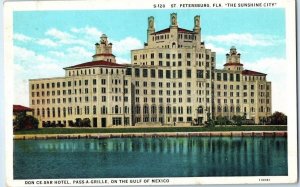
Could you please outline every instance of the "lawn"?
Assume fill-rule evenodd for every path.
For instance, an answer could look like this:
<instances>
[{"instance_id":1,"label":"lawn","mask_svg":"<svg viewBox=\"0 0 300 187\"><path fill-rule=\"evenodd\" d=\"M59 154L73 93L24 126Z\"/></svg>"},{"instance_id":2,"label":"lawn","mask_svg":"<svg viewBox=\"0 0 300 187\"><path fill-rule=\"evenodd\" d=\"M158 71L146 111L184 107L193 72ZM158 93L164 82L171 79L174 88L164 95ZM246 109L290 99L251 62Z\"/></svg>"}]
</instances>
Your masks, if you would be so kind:
<instances>
[{"instance_id":1,"label":"lawn","mask_svg":"<svg viewBox=\"0 0 300 187\"><path fill-rule=\"evenodd\" d=\"M68 134L91 133L130 133L163 132L194 132L217 131L285 131L287 130L287 126L278 126L272 125L274 126L234 126L212 127L208 127L210 128L204 127L167 127L145 128L91 128L46 128L34 130L22 130L14 132L15 135L28 134Z\"/></svg>"}]
</instances>

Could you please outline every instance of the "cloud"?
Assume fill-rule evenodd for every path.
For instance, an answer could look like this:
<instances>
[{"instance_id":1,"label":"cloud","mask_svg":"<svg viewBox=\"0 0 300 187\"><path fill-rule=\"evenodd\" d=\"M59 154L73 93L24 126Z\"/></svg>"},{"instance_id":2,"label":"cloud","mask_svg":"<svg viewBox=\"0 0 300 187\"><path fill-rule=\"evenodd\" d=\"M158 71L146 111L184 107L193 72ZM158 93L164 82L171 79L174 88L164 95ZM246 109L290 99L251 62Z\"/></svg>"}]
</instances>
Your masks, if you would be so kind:
<instances>
[{"instance_id":1,"label":"cloud","mask_svg":"<svg viewBox=\"0 0 300 187\"><path fill-rule=\"evenodd\" d=\"M86 26L87 27L79 28L73 28L72 27L71 32L79 34L83 34L96 39L97 38L99 38L103 33L101 31L94 27Z\"/></svg>"},{"instance_id":2,"label":"cloud","mask_svg":"<svg viewBox=\"0 0 300 187\"><path fill-rule=\"evenodd\" d=\"M206 44L205 45L206 50L207 49L211 49L212 51L217 53L217 54L221 53L219 54L224 54L228 52L230 50L228 49L223 48L221 47L217 47L213 44L212 43L208 43Z\"/></svg>"},{"instance_id":3,"label":"cloud","mask_svg":"<svg viewBox=\"0 0 300 187\"><path fill-rule=\"evenodd\" d=\"M268 74L266 79L272 82L272 108L273 112L276 111L280 111L286 113L288 113L288 107L286 101L286 91L285 87L288 83L287 79L288 75L287 63L286 59L280 58L263 58L251 63L249 62L244 62L244 68Z\"/></svg>"},{"instance_id":4,"label":"cloud","mask_svg":"<svg viewBox=\"0 0 300 187\"><path fill-rule=\"evenodd\" d=\"M240 34L236 33L229 33L231 34L221 35L209 35L204 37L207 42L213 42L220 43L228 45L237 45L241 46L242 45L254 47L255 46L262 46L264 47L268 46L272 46L280 44L284 42L285 41L276 36L263 34L256 34L244 33Z\"/></svg>"},{"instance_id":5,"label":"cloud","mask_svg":"<svg viewBox=\"0 0 300 187\"><path fill-rule=\"evenodd\" d=\"M126 58L122 58L116 57L116 62L119 64L131 64L131 60Z\"/></svg>"},{"instance_id":6,"label":"cloud","mask_svg":"<svg viewBox=\"0 0 300 187\"><path fill-rule=\"evenodd\" d=\"M113 49L114 53L118 54L119 55L126 54L130 52L130 50L142 48L143 46L142 42L139 40L133 37L126 37L126 38L119 41L112 41L113 45Z\"/></svg>"},{"instance_id":7,"label":"cloud","mask_svg":"<svg viewBox=\"0 0 300 187\"><path fill-rule=\"evenodd\" d=\"M17 33L16 32L13 36L13 39L18 41L25 42L32 40L32 38L23 34Z\"/></svg>"},{"instance_id":8,"label":"cloud","mask_svg":"<svg viewBox=\"0 0 300 187\"><path fill-rule=\"evenodd\" d=\"M43 55L37 54L33 51L22 47L16 46L13 47L14 57L14 63L22 65L24 67L31 67L32 64L43 63L53 63L54 61L54 60L48 57Z\"/></svg>"},{"instance_id":9,"label":"cloud","mask_svg":"<svg viewBox=\"0 0 300 187\"><path fill-rule=\"evenodd\" d=\"M49 39L39 39L37 42L37 44L44 46L51 47L56 47L57 45L58 44L53 41Z\"/></svg>"},{"instance_id":10,"label":"cloud","mask_svg":"<svg viewBox=\"0 0 300 187\"><path fill-rule=\"evenodd\" d=\"M51 36L57 39L61 40L65 40L73 38L72 35L69 34L69 33L61 31L55 28L51 28L53 29L49 29L48 32L47 30L45 34L49 36Z\"/></svg>"}]
</instances>

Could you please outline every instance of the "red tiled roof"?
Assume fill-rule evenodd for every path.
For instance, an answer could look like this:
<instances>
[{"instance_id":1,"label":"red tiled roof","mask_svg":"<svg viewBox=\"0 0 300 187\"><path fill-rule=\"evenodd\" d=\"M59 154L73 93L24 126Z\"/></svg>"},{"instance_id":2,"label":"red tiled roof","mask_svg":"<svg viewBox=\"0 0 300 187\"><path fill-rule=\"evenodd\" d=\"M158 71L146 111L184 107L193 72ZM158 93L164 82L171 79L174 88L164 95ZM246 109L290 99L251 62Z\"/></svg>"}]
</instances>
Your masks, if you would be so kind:
<instances>
[{"instance_id":1,"label":"red tiled roof","mask_svg":"<svg viewBox=\"0 0 300 187\"><path fill-rule=\"evenodd\" d=\"M248 70L243 70L242 73L242 75L246 75L259 76L266 76L267 74L262 73L254 71Z\"/></svg>"},{"instance_id":2,"label":"red tiled roof","mask_svg":"<svg viewBox=\"0 0 300 187\"><path fill-rule=\"evenodd\" d=\"M98 56L111 56L115 57L115 55L108 53L103 53L101 54L97 54L93 55L93 57Z\"/></svg>"},{"instance_id":3,"label":"red tiled roof","mask_svg":"<svg viewBox=\"0 0 300 187\"><path fill-rule=\"evenodd\" d=\"M124 65L110 62L104 61L100 60L102 61L93 61L80 64L77 65L64 68L65 69L79 68L96 67L104 67L117 68L121 68L125 67Z\"/></svg>"},{"instance_id":4,"label":"red tiled roof","mask_svg":"<svg viewBox=\"0 0 300 187\"><path fill-rule=\"evenodd\" d=\"M151 34L153 35L158 34L169 33L170 32L170 28L166 28L166 29L161 30L154 33ZM178 32L183 33L195 33L193 31L181 28L178 28Z\"/></svg>"},{"instance_id":5,"label":"red tiled roof","mask_svg":"<svg viewBox=\"0 0 300 187\"><path fill-rule=\"evenodd\" d=\"M13 112L21 112L28 111L32 111L33 109L20 105L13 105Z\"/></svg>"},{"instance_id":6,"label":"red tiled roof","mask_svg":"<svg viewBox=\"0 0 300 187\"><path fill-rule=\"evenodd\" d=\"M238 66L243 66L243 64L239 63L227 63L223 65L226 66L233 66L231 65Z\"/></svg>"}]
</instances>

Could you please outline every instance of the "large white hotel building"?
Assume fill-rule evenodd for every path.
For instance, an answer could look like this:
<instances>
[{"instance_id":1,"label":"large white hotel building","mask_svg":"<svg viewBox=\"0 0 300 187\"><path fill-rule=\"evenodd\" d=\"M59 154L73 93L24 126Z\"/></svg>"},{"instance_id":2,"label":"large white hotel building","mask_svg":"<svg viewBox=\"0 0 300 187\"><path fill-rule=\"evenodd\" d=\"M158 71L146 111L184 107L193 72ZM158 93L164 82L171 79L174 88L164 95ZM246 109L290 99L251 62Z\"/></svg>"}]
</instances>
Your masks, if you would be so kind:
<instances>
[{"instance_id":1,"label":"large white hotel building","mask_svg":"<svg viewBox=\"0 0 300 187\"><path fill-rule=\"evenodd\" d=\"M235 47L232 47L226 57L226 62L223 69L216 69L216 53L206 48L204 42L201 42L200 16L194 16L194 30L189 30L178 27L176 13L171 13L170 18L170 27L159 31L155 30L154 17L148 17L147 42L142 49L131 50L131 64L118 64L112 52L112 44L108 42L107 35L101 35L100 42L95 44L95 54L92 61L64 68L66 76L57 78L29 79L30 101L30 106L33 110L33 115L38 118L41 123L50 123L63 124L67 127L78 118L82 119L89 118L92 127L131 126L144 124L151 125L166 125L174 124L181 125L202 124L210 117L225 116L230 118L235 115L240 115L259 123L263 118L271 115L272 100L271 83L266 80L266 74L245 69L240 61L240 55Z\"/></svg>"}]
</instances>

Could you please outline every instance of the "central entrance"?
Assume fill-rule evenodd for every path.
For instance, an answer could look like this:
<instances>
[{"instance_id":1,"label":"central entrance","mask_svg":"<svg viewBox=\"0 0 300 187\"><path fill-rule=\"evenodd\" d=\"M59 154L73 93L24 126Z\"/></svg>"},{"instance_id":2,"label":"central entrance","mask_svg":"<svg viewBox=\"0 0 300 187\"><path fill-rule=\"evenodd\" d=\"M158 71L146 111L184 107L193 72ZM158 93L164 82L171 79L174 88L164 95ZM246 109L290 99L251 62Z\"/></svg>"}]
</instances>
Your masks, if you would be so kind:
<instances>
[{"instance_id":1,"label":"central entrance","mask_svg":"<svg viewBox=\"0 0 300 187\"><path fill-rule=\"evenodd\" d=\"M106 127L106 118L101 118L101 127Z\"/></svg>"},{"instance_id":2,"label":"central entrance","mask_svg":"<svg viewBox=\"0 0 300 187\"><path fill-rule=\"evenodd\" d=\"M93 118L93 127L97 127L97 118Z\"/></svg>"}]
</instances>

